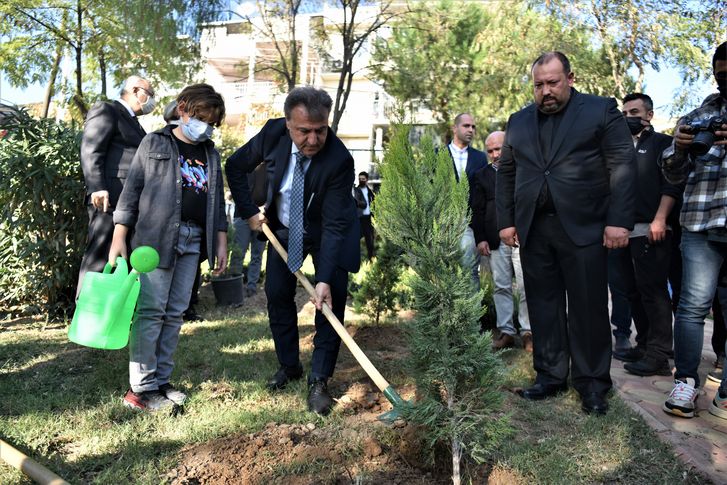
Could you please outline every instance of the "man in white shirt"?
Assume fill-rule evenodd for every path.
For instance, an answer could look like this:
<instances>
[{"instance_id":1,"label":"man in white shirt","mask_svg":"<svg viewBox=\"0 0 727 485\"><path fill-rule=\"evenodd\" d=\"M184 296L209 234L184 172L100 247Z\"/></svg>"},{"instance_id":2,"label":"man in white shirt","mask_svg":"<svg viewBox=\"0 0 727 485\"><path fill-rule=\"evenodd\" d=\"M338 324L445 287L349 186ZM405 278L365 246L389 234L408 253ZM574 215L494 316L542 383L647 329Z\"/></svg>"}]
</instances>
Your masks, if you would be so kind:
<instances>
[{"instance_id":1,"label":"man in white shirt","mask_svg":"<svg viewBox=\"0 0 727 485\"><path fill-rule=\"evenodd\" d=\"M456 116L452 127L453 137L448 149L453 161L453 167L458 183L465 176L470 187L474 187L475 172L487 166L487 158L484 152L472 148L471 143L476 130L476 126L472 115L468 113L462 113ZM471 269L474 283L479 289L479 257L471 221L461 239L461 246L463 253L463 264ZM472 190L470 190L469 201L470 212L472 210Z\"/></svg>"}]
</instances>

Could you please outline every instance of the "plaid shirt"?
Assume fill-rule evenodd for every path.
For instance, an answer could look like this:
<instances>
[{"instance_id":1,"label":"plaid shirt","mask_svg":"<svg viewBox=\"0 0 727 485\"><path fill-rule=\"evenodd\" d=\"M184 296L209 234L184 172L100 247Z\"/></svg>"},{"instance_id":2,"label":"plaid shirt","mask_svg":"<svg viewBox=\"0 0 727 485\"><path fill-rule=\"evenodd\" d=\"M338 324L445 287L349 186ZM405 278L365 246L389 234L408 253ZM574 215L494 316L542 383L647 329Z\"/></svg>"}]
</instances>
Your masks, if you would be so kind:
<instances>
[{"instance_id":1,"label":"plaid shirt","mask_svg":"<svg viewBox=\"0 0 727 485\"><path fill-rule=\"evenodd\" d=\"M677 151L673 142L662 154L662 169L665 177L670 183L677 184L687 179L680 218L680 223L683 228L692 232L700 232L710 229L727 227L727 156L727 146L714 144L706 154L694 157L686 152ZM694 121L707 119L716 116L727 117L727 101L718 94L713 94L706 98L701 106L679 120L678 125L690 123Z\"/></svg>"}]
</instances>

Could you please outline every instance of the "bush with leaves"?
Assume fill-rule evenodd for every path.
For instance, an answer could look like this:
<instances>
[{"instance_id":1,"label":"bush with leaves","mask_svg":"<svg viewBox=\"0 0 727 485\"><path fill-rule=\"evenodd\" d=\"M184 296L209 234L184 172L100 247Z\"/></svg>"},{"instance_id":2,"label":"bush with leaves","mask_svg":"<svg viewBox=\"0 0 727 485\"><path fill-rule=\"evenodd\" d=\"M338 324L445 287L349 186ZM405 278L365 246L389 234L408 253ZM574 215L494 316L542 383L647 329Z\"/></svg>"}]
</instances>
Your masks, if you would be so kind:
<instances>
[{"instance_id":1,"label":"bush with leaves","mask_svg":"<svg viewBox=\"0 0 727 485\"><path fill-rule=\"evenodd\" d=\"M356 311L365 313L375 324L379 324L381 316L394 311L399 300L399 296L397 292L398 284L402 274L403 267L400 250L396 246L384 239L374 259L366 266L362 267L363 277L359 288L353 292L353 303Z\"/></svg>"},{"instance_id":2,"label":"bush with leaves","mask_svg":"<svg viewBox=\"0 0 727 485\"><path fill-rule=\"evenodd\" d=\"M79 160L80 132L72 127L49 119L34 119L22 108L15 115L4 119L0 128L8 133L0 141L0 209L2 215L0 222L0 308L7 311L42 314L52 318L66 315L73 304L78 271L84 248L87 224L87 217L84 201L84 182Z\"/></svg>"},{"instance_id":3,"label":"bush with leaves","mask_svg":"<svg viewBox=\"0 0 727 485\"><path fill-rule=\"evenodd\" d=\"M479 333L479 319L483 312L483 293L473 288L470 270L463 267L460 241L468 220L468 185L455 180L449 153L445 149L436 153L431 139L424 139L417 150L408 142L408 128L396 127L380 168L383 182L377 201L378 230L384 237L404 250L405 259L415 274L409 281L413 288L415 316L409 338L410 352L409 367L417 385L418 401L413 405L402 410L408 420L424 426L430 445L445 442L452 451L453 483L460 484L460 461L464 453L481 464L509 431L508 420L501 410L503 395L501 390L502 366L500 359L491 349L491 333Z\"/></svg>"}]
</instances>

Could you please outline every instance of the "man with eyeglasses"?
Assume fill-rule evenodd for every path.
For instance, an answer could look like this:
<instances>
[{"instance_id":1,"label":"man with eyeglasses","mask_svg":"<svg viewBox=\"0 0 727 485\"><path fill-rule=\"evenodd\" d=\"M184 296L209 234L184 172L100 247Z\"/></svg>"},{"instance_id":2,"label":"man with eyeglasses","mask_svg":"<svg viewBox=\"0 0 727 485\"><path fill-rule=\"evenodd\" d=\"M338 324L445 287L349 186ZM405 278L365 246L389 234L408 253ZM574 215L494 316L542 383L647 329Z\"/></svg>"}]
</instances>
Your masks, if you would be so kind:
<instances>
[{"instance_id":1,"label":"man with eyeglasses","mask_svg":"<svg viewBox=\"0 0 727 485\"><path fill-rule=\"evenodd\" d=\"M133 157L142 139L147 134L138 121L138 116L151 113L156 105L153 89L149 81L138 76L131 76L124 82L119 99L109 102L99 101L89 110L84 127L81 148L81 161L86 188L86 201L89 217L89 226L86 246L80 269L77 291L78 297L85 273L89 271L98 272L102 271L108 256L114 229L113 212L122 190Z\"/></svg>"}]
</instances>

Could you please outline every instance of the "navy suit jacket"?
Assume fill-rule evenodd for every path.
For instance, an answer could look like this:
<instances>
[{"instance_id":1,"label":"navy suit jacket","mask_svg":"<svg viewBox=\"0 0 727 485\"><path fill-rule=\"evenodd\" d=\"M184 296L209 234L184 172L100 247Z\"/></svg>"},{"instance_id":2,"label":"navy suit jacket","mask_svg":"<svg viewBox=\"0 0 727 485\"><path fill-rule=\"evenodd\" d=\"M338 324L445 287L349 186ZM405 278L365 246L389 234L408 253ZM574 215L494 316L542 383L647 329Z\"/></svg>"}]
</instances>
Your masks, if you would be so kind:
<instances>
[{"instance_id":1,"label":"navy suit jacket","mask_svg":"<svg viewBox=\"0 0 727 485\"><path fill-rule=\"evenodd\" d=\"M465 173L467 177L469 186L469 197L468 202L471 211L473 206L473 192L472 188L474 185L475 173L487 166L487 158L485 153L469 146L467 150L468 157L465 169ZM460 182L460 175L457 171L454 163L454 159L452 156L453 168L457 181ZM452 155L449 145L447 145L448 152Z\"/></svg>"},{"instance_id":2,"label":"navy suit jacket","mask_svg":"<svg viewBox=\"0 0 727 485\"><path fill-rule=\"evenodd\" d=\"M110 204L113 209L116 205L133 158L141 141L146 134L144 130L121 103L117 101L111 102L97 102L89 111L86 118L81 145L81 162L86 186L87 194L102 190L109 191Z\"/></svg>"},{"instance_id":3,"label":"navy suit jacket","mask_svg":"<svg viewBox=\"0 0 727 485\"><path fill-rule=\"evenodd\" d=\"M312 159L305 176L304 201L304 225L307 240L312 244L312 251L316 256L316 281L330 283L337 266L349 272L357 272L360 264L359 227L355 202L351 192L351 184L354 178L354 161L349 151L329 128L325 145ZM227 160L226 171L229 186L237 207L239 216L246 219L260 211L252 199L247 174L253 172L260 164L264 163L266 190L265 212L273 231L283 226L277 218L276 195L280 189L285 172L291 157L292 141L283 118L269 120L258 134L241 147Z\"/></svg>"},{"instance_id":4,"label":"navy suit jacket","mask_svg":"<svg viewBox=\"0 0 727 485\"><path fill-rule=\"evenodd\" d=\"M585 246L600 242L606 225L632 229L634 224L635 187L636 177L635 153L631 136L624 118L613 98L606 98L580 93L573 88L569 106L554 135L549 159L545 159L541 151L537 107L532 104L510 116L497 174L496 197L498 230L515 226L521 244L525 246L534 216L538 197L546 180L557 213L565 231L576 246Z\"/></svg>"}]
</instances>

